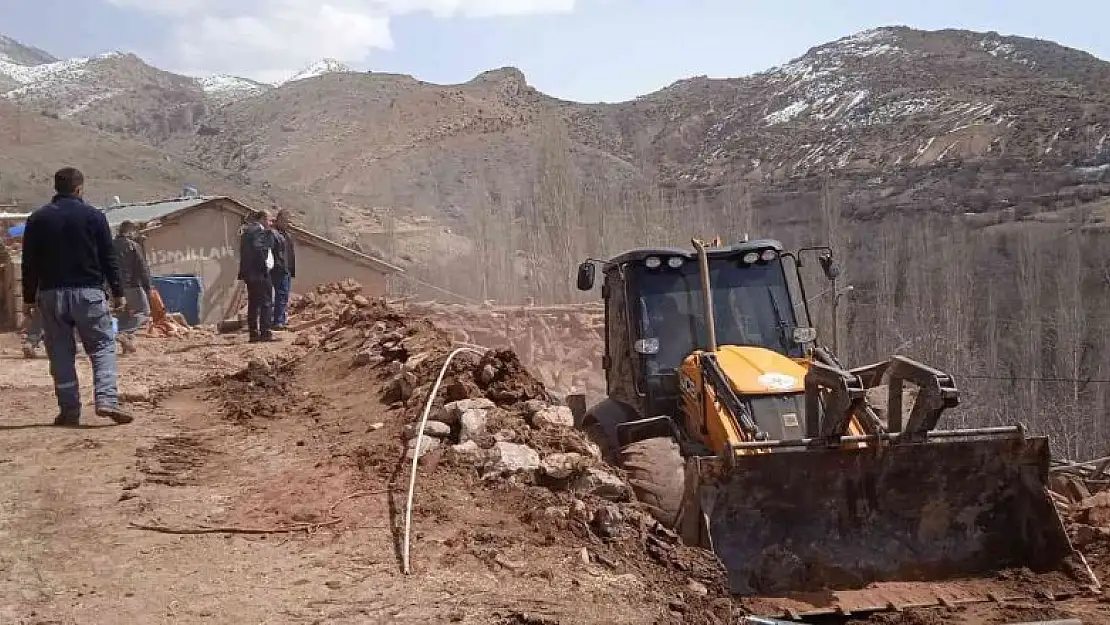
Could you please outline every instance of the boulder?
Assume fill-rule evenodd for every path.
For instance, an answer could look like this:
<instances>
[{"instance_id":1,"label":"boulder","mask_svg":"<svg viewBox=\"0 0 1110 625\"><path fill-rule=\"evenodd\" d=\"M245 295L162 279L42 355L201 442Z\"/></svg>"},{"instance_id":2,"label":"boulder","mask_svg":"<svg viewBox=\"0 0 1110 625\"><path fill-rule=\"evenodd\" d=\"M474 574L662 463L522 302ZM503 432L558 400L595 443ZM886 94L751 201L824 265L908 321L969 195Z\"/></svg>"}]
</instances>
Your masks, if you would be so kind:
<instances>
[{"instance_id":1,"label":"boulder","mask_svg":"<svg viewBox=\"0 0 1110 625\"><path fill-rule=\"evenodd\" d=\"M569 478L584 467L587 461L585 457L577 453L570 452L568 453L553 453L544 457L541 462L541 468L544 474L551 478L560 480Z\"/></svg>"},{"instance_id":2,"label":"boulder","mask_svg":"<svg viewBox=\"0 0 1110 625\"><path fill-rule=\"evenodd\" d=\"M424 436L424 437L410 439L407 445L406 455L406 459L411 461L414 456L422 457L441 446L441 441L433 437ZM419 441L419 448L417 448L417 441Z\"/></svg>"},{"instance_id":3,"label":"boulder","mask_svg":"<svg viewBox=\"0 0 1110 625\"><path fill-rule=\"evenodd\" d=\"M444 438L451 435L451 427L444 423L438 421L428 420L425 424L423 433L427 436L438 438ZM406 439L411 439L416 437L418 423L409 423L404 426L403 430L403 434Z\"/></svg>"},{"instance_id":4,"label":"boulder","mask_svg":"<svg viewBox=\"0 0 1110 625\"><path fill-rule=\"evenodd\" d=\"M459 442L463 443L474 440L486 433L487 414L485 410L477 409L468 409L463 412L459 419Z\"/></svg>"},{"instance_id":5,"label":"boulder","mask_svg":"<svg viewBox=\"0 0 1110 625\"><path fill-rule=\"evenodd\" d=\"M399 401L403 402L412 397L417 380L416 376L410 372L404 371L399 374L388 383L385 388L383 400L387 403L391 403Z\"/></svg>"},{"instance_id":6,"label":"boulder","mask_svg":"<svg viewBox=\"0 0 1110 625\"><path fill-rule=\"evenodd\" d=\"M1097 527L1105 527L1110 528L1110 491L1103 491L1085 499L1078 504L1078 513L1077 517L1080 522Z\"/></svg>"},{"instance_id":7,"label":"boulder","mask_svg":"<svg viewBox=\"0 0 1110 625\"><path fill-rule=\"evenodd\" d=\"M475 441L468 441L450 447L449 452L452 458L459 461L470 464L481 464L487 459L487 452L481 449Z\"/></svg>"},{"instance_id":8,"label":"boulder","mask_svg":"<svg viewBox=\"0 0 1110 625\"><path fill-rule=\"evenodd\" d=\"M458 423L463 413L469 410L488 410L495 407L494 402L483 398L475 399L464 399L448 403L444 405L442 418L437 419L452 425Z\"/></svg>"},{"instance_id":9,"label":"boulder","mask_svg":"<svg viewBox=\"0 0 1110 625\"><path fill-rule=\"evenodd\" d=\"M588 494L612 501L625 501L629 499L630 493L628 486L619 477L595 468L589 468L574 482L573 489L577 492Z\"/></svg>"},{"instance_id":10,"label":"boulder","mask_svg":"<svg viewBox=\"0 0 1110 625\"><path fill-rule=\"evenodd\" d=\"M487 476L497 475L502 476L523 473L532 473L540 468L540 456L534 449L525 445L506 442L497 442L489 452L489 459L485 472Z\"/></svg>"},{"instance_id":11,"label":"boulder","mask_svg":"<svg viewBox=\"0 0 1110 625\"><path fill-rule=\"evenodd\" d=\"M533 427L540 428L548 427L567 428L572 428L574 425L574 417L569 407L563 406L548 406L534 413L531 418L531 423Z\"/></svg>"}]
</instances>

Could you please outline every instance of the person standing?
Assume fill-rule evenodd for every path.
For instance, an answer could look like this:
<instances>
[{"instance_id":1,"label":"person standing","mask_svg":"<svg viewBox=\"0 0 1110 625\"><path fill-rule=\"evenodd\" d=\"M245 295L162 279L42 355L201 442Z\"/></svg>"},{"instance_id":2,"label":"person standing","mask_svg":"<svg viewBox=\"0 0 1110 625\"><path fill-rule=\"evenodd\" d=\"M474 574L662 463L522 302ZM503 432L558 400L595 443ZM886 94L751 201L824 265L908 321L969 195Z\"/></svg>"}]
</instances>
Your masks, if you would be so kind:
<instances>
[{"instance_id":1,"label":"person standing","mask_svg":"<svg viewBox=\"0 0 1110 625\"><path fill-rule=\"evenodd\" d=\"M126 305L119 318L118 339L124 354L135 352L134 335L150 319L150 295L152 288L151 277L145 253L138 238L140 232L136 223L124 220L120 225L114 244L120 269L120 278Z\"/></svg>"},{"instance_id":2,"label":"person standing","mask_svg":"<svg viewBox=\"0 0 1110 625\"><path fill-rule=\"evenodd\" d=\"M274 267L271 272L271 276L274 292L273 320L272 324L273 330L285 330L287 326L287 312L291 291L292 281L295 277L296 264L295 243L290 229L291 223L288 210L282 209L276 212L273 231L275 240L274 251Z\"/></svg>"},{"instance_id":3,"label":"person standing","mask_svg":"<svg viewBox=\"0 0 1110 625\"><path fill-rule=\"evenodd\" d=\"M240 248L240 264L238 278L244 282L248 298L247 313L250 342L269 342L277 340L272 334L273 308L273 288L271 272L275 264L273 251L275 246L273 232L269 227L269 214L264 211L257 211L250 216L241 233Z\"/></svg>"},{"instance_id":4,"label":"person standing","mask_svg":"<svg viewBox=\"0 0 1110 625\"><path fill-rule=\"evenodd\" d=\"M120 424L130 423L134 418L121 409L118 402L116 348L112 323L112 309L122 306L123 294L116 255L109 226L103 212L83 201L84 176L78 169L67 167L57 171L54 177L55 195L50 203L34 211L26 222L22 260L22 285L26 316L39 312L59 410L55 425L77 426L80 418L81 400L75 361L76 357L75 331L92 363L96 414ZM103 287L106 283L111 293L111 303Z\"/></svg>"}]
</instances>

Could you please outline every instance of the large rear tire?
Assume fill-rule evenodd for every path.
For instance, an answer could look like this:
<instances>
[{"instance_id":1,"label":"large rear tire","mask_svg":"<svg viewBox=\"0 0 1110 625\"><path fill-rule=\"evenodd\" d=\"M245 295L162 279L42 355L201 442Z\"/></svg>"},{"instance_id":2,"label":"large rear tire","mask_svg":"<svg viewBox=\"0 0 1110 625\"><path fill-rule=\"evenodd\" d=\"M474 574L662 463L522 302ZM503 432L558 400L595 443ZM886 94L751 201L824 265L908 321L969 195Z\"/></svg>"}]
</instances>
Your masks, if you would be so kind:
<instances>
[{"instance_id":1,"label":"large rear tire","mask_svg":"<svg viewBox=\"0 0 1110 625\"><path fill-rule=\"evenodd\" d=\"M661 523L672 528L676 525L683 498L685 483L685 465L678 443L671 437L658 437L632 443L621 449L621 464L627 472L630 484L637 499L647 507L652 515Z\"/></svg>"}]
</instances>

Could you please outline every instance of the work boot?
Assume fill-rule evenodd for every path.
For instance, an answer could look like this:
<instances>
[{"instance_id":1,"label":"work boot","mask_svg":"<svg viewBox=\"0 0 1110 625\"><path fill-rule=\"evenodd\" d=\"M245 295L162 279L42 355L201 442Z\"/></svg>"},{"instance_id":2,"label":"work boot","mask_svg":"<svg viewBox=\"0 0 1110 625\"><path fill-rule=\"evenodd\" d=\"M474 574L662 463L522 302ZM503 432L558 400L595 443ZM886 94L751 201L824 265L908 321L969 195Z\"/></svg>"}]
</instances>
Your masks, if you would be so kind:
<instances>
[{"instance_id":1,"label":"work boot","mask_svg":"<svg viewBox=\"0 0 1110 625\"><path fill-rule=\"evenodd\" d=\"M79 416L60 414L54 419L53 425L61 427L79 427Z\"/></svg>"},{"instance_id":2,"label":"work boot","mask_svg":"<svg viewBox=\"0 0 1110 625\"><path fill-rule=\"evenodd\" d=\"M117 407L99 406L96 409L96 414L102 417L109 418L117 424L130 424L133 420L133 416L130 414Z\"/></svg>"},{"instance_id":3,"label":"work boot","mask_svg":"<svg viewBox=\"0 0 1110 625\"><path fill-rule=\"evenodd\" d=\"M26 343L22 348L23 357L27 359L33 359L37 357L37 351L35 347Z\"/></svg>"},{"instance_id":4,"label":"work boot","mask_svg":"<svg viewBox=\"0 0 1110 625\"><path fill-rule=\"evenodd\" d=\"M279 342L281 339L271 333L264 333L259 338L259 342Z\"/></svg>"}]
</instances>

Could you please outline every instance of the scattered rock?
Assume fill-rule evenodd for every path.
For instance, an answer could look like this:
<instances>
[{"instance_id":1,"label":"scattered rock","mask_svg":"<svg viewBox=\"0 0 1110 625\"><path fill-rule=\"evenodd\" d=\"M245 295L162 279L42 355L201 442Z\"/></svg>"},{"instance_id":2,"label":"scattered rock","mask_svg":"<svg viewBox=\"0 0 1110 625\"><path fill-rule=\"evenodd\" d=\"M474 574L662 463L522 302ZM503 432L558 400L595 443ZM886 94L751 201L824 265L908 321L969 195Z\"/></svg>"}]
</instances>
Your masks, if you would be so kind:
<instances>
[{"instance_id":1,"label":"scattered rock","mask_svg":"<svg viewBox=\"0 0 1110 625\"><path fill-rule=\"evenodd\" d=\"M487 414L485 410L475 409L468 409L463 412L459 418L459 442L463 443L474 440L486 433Z\"/></svg>"},{"instance_id":2,"label":"scattered rock","mask_svg":"<svg viewBox=\"0 0 1110 625\"><path fill-rule=\"evenodd\" d=\"M489 461L486 471L486 476L499 475L510 475L520 473L529 473L538 470L540 463L540 456L533 448L523 445L506 442L497 442L492 448L489 455Z\"/></svg>"},{"instance_id":3,"label":"scattered rock","mask_svg":"<svg viewBox=\"0 0 1110 625\"><path fill-rule=\"evenodd\" d=\"M496 376L496 370L492 365L487 363L481 369L479 373L479 380L482 384L487 385L491 383Z\"/></svg>"},{"instance_id":4,"label":"scattered rock","mask_svg":"<svg viewBox=\"0 0 1110 625\"><path fill-rule=\"evenodd\" d=\"M1085 499L1078 504L1078 510L1077 519L1082 523L1093 526L1100 527L1110 527L1110 491L1104 491Z\"/></svg>"},{"instance_id":5,"label":"scattered rock","mask_svg":"<svg viewBox=\"0 0 1110 625\"><path fill-rule=\"evenodd\" d=\"M706 596L710 593L708 587L696 580L690 579L687 584L687 589L693 593L700 596Z\"/></svg>"},{"instance_id":6,"label":"scattered rock","mask_svg":"<svg viewBox=\"0 0 1110 625\"><path fill-rule=\"evenodd\" d=\"M623 518L621 512L617 506L612 504L600 508L596 514L593 522L596 533L603 538L610 538L619 536L622 530Z\"/></svg>"},{"instance_id":7,"label":"scattered rock","mask_svg":"<svg viewBox=\"0 0 1110 625\"><path fill-rule=\"evenodd\" d=\"M510 560L502 554L497 554L494 558L495 562L505 568L511 570L516 571L524 568L524 564L522 563Z\"/></svg>"},{"instance_id":8,"label":"scattered rock","mask_svg":"<svg viewBox=\"0 0 1110 625\"><path fill-rule=\"evenodd\" d=\"M451 455L456 459L471 464L478 464L482 463L486 460L487 452L481 449L477 443L473 441L468 441L450 447Z\"/></svg>"},{"instance_id":9,"label":"scattered rock","mask_svg":"<svg viewBox=\"0 0 1110 625\"><path fill-rule=\"evenodd\" d=\"M364 349L355 354L353 361L353 365L359 367L380 364L384 359L375 351L370 349Z\"/></svg>"},{"instance_id":10,"label":"scattered rock","mask_svg":"<svg viewBox=\"0 0 1110 625\"><path fill-rule=\"evenodd\" d=\"M569 518L569 510L563 506L547 506L543 512L543 516L550 518L557 518L564 519Z\"/></svg>"},{"instance_id":11,"label":"scattered rock","mask_svg":"<svg viewBox=\"0 0 1110 625\"><path fill-rule=\"evenodd\" d=\"M384 392L383 401L387 403L391 403L399 401L406 401L412 397L416 385L417 379L413 373L408 371L403 371L390 381L386 386Z\"/></svg>"},{"instance_id":12,"label":"scattered rock","mask_svg":"<svg viewBox=\"0 0 1110 625\"><path fill-rule=\"evenodd\" d=\"M570 428L574 426L574 417L569 407L563 406L548 406L534 413L531 418L531 423L533 427L541 428L546 427L555 427Z\"/></svg>"},{"instance_id":13,"label":"scattered rock","mask_svg":"<svg viewBox=\"0 0 1110 625\"><path fill-rule=\"evenodd\" d=\"M589 468L574 482L573 489L577 492L586 493L612 501L625 501L629 499L629 490L626 484L618 477L599 469Z\"/></svg>"},{"instance_id":14,"label":"scattered rock","mask_svg":"<svg viewBox=\"0 0 1110 625\"><path fill-rule=\"evenodd\" d=\"M589 549L586 547L582 547L579 553L580 560L583 564L587 566L591 564L591 558Z\"/></svg>"},{"instance_id":15,"label":"scattered rock","mask_svg":"<svg viewBox=\"0 0 1110 625\"><path fill-rule=\"evenodd\" d=\"M386 425L382 422L376 422L368 425L368 431L373 432L371 431L376 431L381 429Z\"/></svg>"},{"instance_id":16,"label":"scattered rock","mask_svg":"<svg viewBox=\"0 0 1110 625\"><path fill-rule=\"evenodd\" d=\"M1074 533L1073 541L1076 547L1082 548L1099 541L1110 539L1110 529L1081 524L1074 527L1073 533Z\"/></svg>"},{"instance_id":17,"label":"scattered rock","mask_svg":"<svg viewBox=\"0 0 1110 625\"><path fill-rule=\"evenodd\" d=\"M428 360L431 355L430 352L422 352L409 357L404 364L404 368L408 371L414 371L421 365Z\"/></svg>"},{"instance_id":18,"label":"scattered rock","mask_svg":"<svg viewBox=\"0 0 1110 625\"><path fill-rule=\"evenodd\" d=\"M550 407L550 404L542 400L532 399L525 402L523 406L526 414L531 417L540 411Z\"/></svg>"},{"instance_id":19,"label":"scattered rock","mask_svg":"<svg viewBox=\"0 0 1110 625\"><path fill-rule=\"evenodd\" d=\"M411 460L416 456L422 457L426 455L430 452L440 447L441 443L439 439L433 437L423 436L425 437L414 438L410 439L407 445L406 459ZM419 441L419 449L417 449L417 441Z\"/></svg>"},{"instance_id":20,"label":"scattered rock","mask_svg":"<svg viewBox=\"0 0 1110 625\"><path fill-rule=\"evenodd\" d=\"M587 505L582 500L574 499L569 510L569 515L572 519L584 522L588 524L592 522L592 515Z\"/></svg>"},{"instance_id":21,"label":"scattered rock","mask_svg":"<svg viewBox=\"0 0 1110 625\"><path fill-rule=\"evenodd\" d=\"M440 420L449 424L453 425L458 423L463 413L469 410L488 410L495 407L494 402L483 398L476 399L463 399L445 404L443 408L444 415Z\"/></svg>"},{"instance_id":22,"label":"scattered rock","mask_svg":"<svg viewBox=\"0 0 1110 625\"><path fill-rule=\"evenodd\" d=\"M579 471L585 466L586 458L578 453L568 452L570 453L556 453L550 454L543 458L541 464L541 468L544 474L551 478L560 480L569 478L575 473Z\"/></svg>"},{"instance_id":23,"label":"scattered rock","mask_svg":"<svg viewBox=\"0 0 1110 625\"><path fill-rule=\"evenodd\" d=\"M370 300L366 296L359 294L360 295L355 295L350 299L353 303L361 308L364 308L370 306Z\"/></svg>"},{"instance_id":24,"label":"scattered rock","mask_svg":"<svg viewBox=\"0 0 1110 625\"><path fill-rule=\"evenodd\" d=\"M429 420L425 424L423 432L425 435L437 438L444 438L451 435L451 427L443 422ZM403 436L407 439L411 439L416 437L418 423L409 423L404 426L403 431Z\"/></svg>"}]
</instances>

